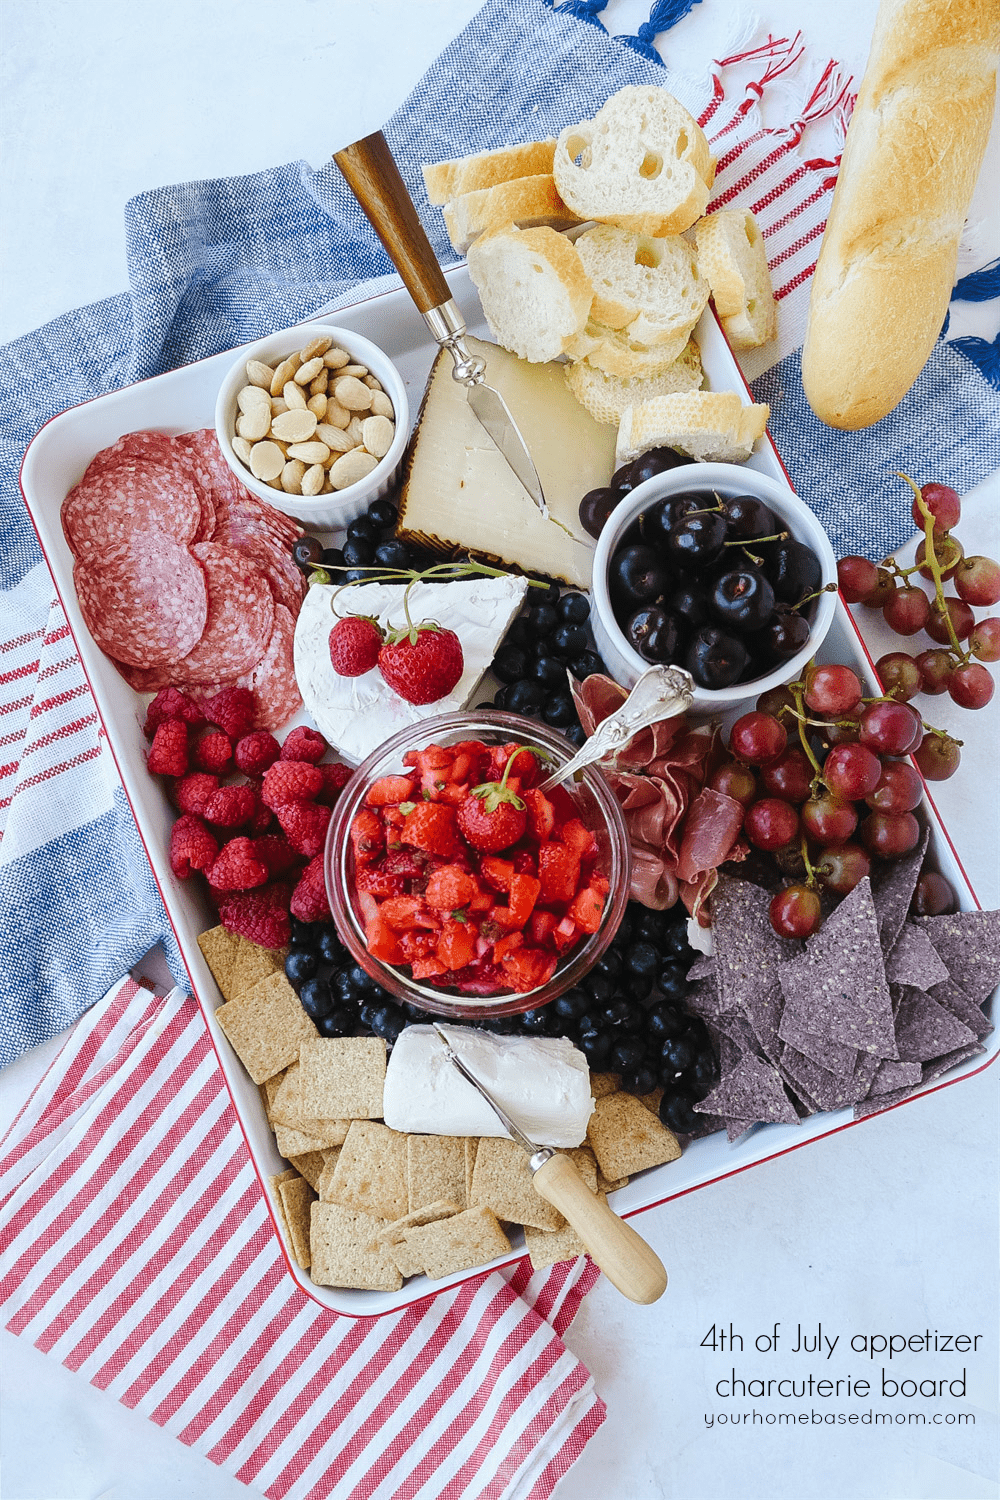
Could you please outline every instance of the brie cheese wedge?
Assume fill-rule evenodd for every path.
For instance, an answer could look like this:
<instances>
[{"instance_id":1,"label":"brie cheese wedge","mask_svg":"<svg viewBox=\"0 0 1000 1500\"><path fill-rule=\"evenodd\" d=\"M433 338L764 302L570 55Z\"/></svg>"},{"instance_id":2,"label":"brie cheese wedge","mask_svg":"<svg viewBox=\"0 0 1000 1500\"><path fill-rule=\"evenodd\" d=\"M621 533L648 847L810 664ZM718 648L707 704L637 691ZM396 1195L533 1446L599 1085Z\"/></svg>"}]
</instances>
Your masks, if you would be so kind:
<instances>
[{"instance_id":1,"label":"brie cheese wedge","mask_svg":"<svg viewBox=\"0 0 1000 1500\"><path fill-rule=\"evenodd\" d=\"M417 583L410 592L409 609L414 623L428 618L457 633L463 648L464 672L452 692L430 704L414 705L397 696L376 669L351 679L334 673L329 654L329 635L338 617L351 614L375 616L383 627L405 625L402 602L405 584L362 584L346 587L311 585L299 614L294 637L295 675L304 705L327 740L350 762L359 763L395 733L426 718L460 710L468 704L527 593L528 583L524 578L507 575L500 578L483 577L444 583ZM337 613L331 608L335 596Z\"/></svg>"}]
</instances>

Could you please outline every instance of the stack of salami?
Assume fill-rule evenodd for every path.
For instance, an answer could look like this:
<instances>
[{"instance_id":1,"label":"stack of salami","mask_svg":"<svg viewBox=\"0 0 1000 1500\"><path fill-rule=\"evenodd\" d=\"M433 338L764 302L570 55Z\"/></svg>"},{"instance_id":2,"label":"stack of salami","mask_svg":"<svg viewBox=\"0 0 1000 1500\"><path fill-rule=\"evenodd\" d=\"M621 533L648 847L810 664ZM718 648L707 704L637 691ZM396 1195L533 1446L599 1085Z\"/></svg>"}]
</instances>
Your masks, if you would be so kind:
<instances>
[{"instance_id":1,"label":"stack of salami","mask_svg":"<svg viewBox=\"0 0 1000 1500\"><path fill-rule=\"evenodd\" d=\"M61 506L63 532L75 556L74 579L81 611L93 638L136 692L153 692L176 685L197 700L230 685L251 688L256 704L256 728L271 729L285 722L301 704L293 669L293 631L306 584L289 551L302 530L294 521L247 492L226 464L212 429L172 437L154 430L129 433L98 454Z\"/></svg>"}]
</instances>

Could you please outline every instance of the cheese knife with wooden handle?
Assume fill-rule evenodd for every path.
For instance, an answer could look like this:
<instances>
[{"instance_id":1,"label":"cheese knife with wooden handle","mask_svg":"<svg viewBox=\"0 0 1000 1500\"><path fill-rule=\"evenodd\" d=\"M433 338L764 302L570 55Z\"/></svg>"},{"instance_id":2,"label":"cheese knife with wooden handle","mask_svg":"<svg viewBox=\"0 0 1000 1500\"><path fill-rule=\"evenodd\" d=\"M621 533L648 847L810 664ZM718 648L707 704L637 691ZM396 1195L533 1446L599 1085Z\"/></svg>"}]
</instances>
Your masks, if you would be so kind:
<instances>
[{"instance_id":1,"label":"cheese knife with wooden handle","mask_svg":"<svg viewBox=\"0 0 1000 1500\"><path fill-rule=\"evenodd\" d=\"M485 383L485 362L470 354L464 343L466 327L419 219L415 207L382 133L378 131L336 152L333 158L382 242L435 339L452 354L454 362L453 378L467 386L470 407L544 517L547 510L539 478L529 451L504 400L497 391Z\"/></svg>"}]
</instances>

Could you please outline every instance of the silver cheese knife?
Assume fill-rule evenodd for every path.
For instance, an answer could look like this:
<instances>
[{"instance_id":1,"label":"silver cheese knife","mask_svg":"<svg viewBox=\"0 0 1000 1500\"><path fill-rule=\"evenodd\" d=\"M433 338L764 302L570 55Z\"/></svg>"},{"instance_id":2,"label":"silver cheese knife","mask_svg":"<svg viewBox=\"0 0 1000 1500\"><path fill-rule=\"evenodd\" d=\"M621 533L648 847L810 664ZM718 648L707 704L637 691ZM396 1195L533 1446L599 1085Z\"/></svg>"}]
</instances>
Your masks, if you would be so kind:
<instances>
[{"instance_id":1,"label":"silver cheese knife","mask_svg":"<svg viewBox=\"0 0 1000 1500\"><path fill-rule=\"evenodd\" d=\"M336 152L333 158L382 242L437 343L450 351L454 362L453 378L467 386L468 404L544 517L548 513L540 481L529 450L500 392L485 383L486 362L470 353L464 342L466 327L419 219L415 207L381 132L376 132Z\"/></svg>"},{"instance_id":2,"label":"silver cheese knife","mask_svg":"<svg viewBox=\"0 0 1000 1500\"><path fill-rule=\"evenodd\" d=\"M432 1022L453 1065L490 1106L513 1139L528 1153L533 1185L540 1196L555 1207L574 1228L590 1255L615 1287L633 1302L648 1304L657 1301L667 1287L667 1272L651 1247L609 1207L606 1200L590 1190L568 1153L540 1147L527 1138L495 1097L465 1064L439 1025Z\"/></svg>"}]
</instances>

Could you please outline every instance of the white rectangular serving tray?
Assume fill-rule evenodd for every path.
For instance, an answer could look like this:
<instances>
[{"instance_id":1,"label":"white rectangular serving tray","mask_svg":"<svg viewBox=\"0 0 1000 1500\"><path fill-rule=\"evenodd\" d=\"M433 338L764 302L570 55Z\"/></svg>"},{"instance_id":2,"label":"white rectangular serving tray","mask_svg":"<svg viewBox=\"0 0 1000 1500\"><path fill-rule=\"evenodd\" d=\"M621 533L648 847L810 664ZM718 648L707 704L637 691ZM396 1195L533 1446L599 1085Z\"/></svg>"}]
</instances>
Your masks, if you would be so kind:
<instances>
[{"instance_id":1,"label":"white rectangular serving tray","mask_svg":"<svg viewBox=\"0 0 1000 1500\"><path fill-rule=\"evenodd\" d=\"M72 408L51 420L32 440L21 470L21 489L55 582L148 857L230 1093L290 1273L305 1294L328 1309L354 1317L377 1316L431 1296L442 1289L517 1261L526 1253L519 1231L511 1255L440 1280L411 1277L396 1294L320 1287L296 1266L275 1215L267 1179L284 1168L264 1115L260 1096L213 1017L221 996L197 944L197 935L217 921L206 895L192 882L177 881L169 867L168 844L174 812L157 781L146 772L142 725L148 698L132 692L91 638L80 613L73 584L73 558L60 526L60 505L93 456L128 431L153 427L174 434L213 425L216 394L234 356L229 351ZM730 1146L723 1131L691 1143L677 1162L642 1172L610 1198L616 1211L625 1218L859 1122L845 1110L812 1116L797 1126L775 1124L757 1128ZM411 410L416 412L436 349L406 292L394 291L318 317L370 338L394 360L409 390ZM696 330L709 387L738 390L749 404L751 395L711 309ZM980 905L930 797L924 805L931 830L930 858L954 886L963 910ZM840 602L835 622L818 657L850 664L871 683L875 681L873 663L848 611ZM464 265L446 275L473 335L491 337ZM1000 1033L987 1038L987 1050L919 1092L935 1091L990 1066L1000 1051ZM748 464L791 486L768 433ZM304 713L291 723L310 721Z\"/></svg>"}]
</instances>

